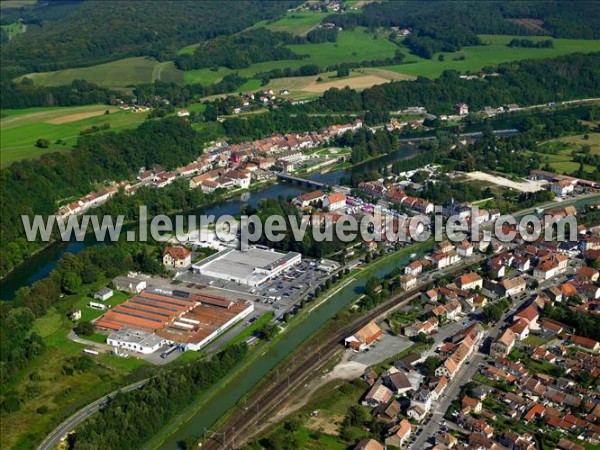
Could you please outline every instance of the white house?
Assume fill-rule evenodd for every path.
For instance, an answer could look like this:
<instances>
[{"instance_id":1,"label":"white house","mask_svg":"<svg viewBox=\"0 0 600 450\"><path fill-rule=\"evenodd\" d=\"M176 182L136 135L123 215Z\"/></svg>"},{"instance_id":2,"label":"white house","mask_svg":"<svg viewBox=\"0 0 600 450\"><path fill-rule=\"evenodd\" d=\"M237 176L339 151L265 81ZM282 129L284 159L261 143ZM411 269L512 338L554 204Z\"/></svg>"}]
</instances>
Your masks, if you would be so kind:
<instances>
[{"instance_id":1,"label":"white house","mask_svg":"<svg viewBox=\"0 0 600 450\"><path fill-rule=\"evenodd\" d=\"M571 180L561 180L557 182L550 185L550 189L553 194L557 196L564 196L574 192L574 185Z\"/></svg>"},{"instance_id":2,"label":"white house","mask_svg":"<svg viewBox=\"0 0 600 450\"><path fill-rule=\"evenodd\" d=\"M191 252L187 249L181 246L169 246L164 249L163 254L163 264L165 267L178 268L185 268L191 265Z\"/></svg>"}]
</instances>

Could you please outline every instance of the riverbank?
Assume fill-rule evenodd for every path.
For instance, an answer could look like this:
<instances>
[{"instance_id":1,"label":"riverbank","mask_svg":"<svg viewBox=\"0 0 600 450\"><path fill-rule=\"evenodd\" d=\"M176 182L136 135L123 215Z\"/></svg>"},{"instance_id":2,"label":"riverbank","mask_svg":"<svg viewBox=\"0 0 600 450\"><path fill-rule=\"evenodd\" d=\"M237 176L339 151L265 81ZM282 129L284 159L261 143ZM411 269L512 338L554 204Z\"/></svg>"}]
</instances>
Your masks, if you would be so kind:
<instances>
[{"instance_id":1,"label":"riverbank","mask_svg":"<svg viewBox=\"0 0 600 450\"><path fill-rule=\"evenodd\" d=\"M296 352L309 338L313 338L323 326L359 296L369 275L376 273L380 275L389 273L395 265L408 262L410 253L422 253L433 246L433 241L424 243L417 243L377 259L370 264L348 274L353 280L342 280L343 285L333 286L329 299L318 308L303 311L301 319L294 322L278 340L268 347L263 347L261 352L255 352L260 358L249 362L238 370L233 378L209 399L205 399L196 406L196 412L191 417L187 416L169 426L168 430L172 430L171 434L165 438L165 432L161 433L160 441L153 440L144 448L177 449L179 442L188 437L200 438L204 429L222 424L234 412L233 407L240 404L242 400L263 387L265 383L270 383L277 366L294 357ZM305 320L310 316L312 320Z\"/></svg>"}]
</instances>

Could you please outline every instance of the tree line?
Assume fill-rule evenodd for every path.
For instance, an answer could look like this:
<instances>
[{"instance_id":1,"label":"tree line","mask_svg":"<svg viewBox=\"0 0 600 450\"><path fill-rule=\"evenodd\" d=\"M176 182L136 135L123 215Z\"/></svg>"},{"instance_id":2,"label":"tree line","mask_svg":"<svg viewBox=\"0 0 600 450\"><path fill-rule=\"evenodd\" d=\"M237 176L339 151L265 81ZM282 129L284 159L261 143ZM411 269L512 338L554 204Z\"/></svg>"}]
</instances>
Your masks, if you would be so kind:
<instances>
[{"instance_id":1,"label":"tree line","mask_svg":"<svg viewBox=\"0 0 600 450\"><path fill-rule=\"evenodd\" d=\"M168 170L188 163L199 157L204 139L185 121L176 117L162 120L146 122L136 129L123 131L119 133L110 132L80 136L77 148L68 153L57 153L47 154L36 160L26 160L14 163L0 172L0 184L3 194L0 200L0 207L7 212L0 217L0 273L5 274L41 247L41 242L28 242L25 237L20 215L32 217L37 214L46 217L58 209L60 200L78 198L97 189L99 183L133 179L141 167L151 167L157 163Z\"/></svg>"},{"instance_id":2,"label":"tree line","mask_svg":"<svg viewBox=\"0 0 600 450\"><path fill-rule=\"evenodd\" d=\"M120 393L105 407L79 427L68 439L68 448L75 450L84 450L96 448L128 450L140 448L200 395L228 375L245 357L248 351L246 343L229 346L209 360L195 361L184 366L165 371L150 379L148 383L141 388L125 393Z\"/></svg>"},{"instance_id":3,"label":"tree line","mask_svg":"<svg viewBox=\"0 0 600 450\"><path fill-rule=\"evenodd\" d=\"M299 55L286 46L290 44L298 44L311 43L307 39L284 32L274 32L264 28L257 28L234 35L220 37L203 42L194 50L193 54L186 54L178 55L175 59L176 66L183 70L188 70L221 66L233 69L247 68L254 63L269 61L302 59L306 55Z\"/></svg>"},{"instance_id":4,"label":"tree line","mask_svg":"<svg viewBox=\"0 0 600 450\"><path fill-rule=\"evenodd\" d=\"M28 26L28 31L23 35L17 36L1 48L3 78L10 78L29 72L39 72L94 65L132 56L149 56L162 60L174 59L178 50L183 46L238 32L257 22L282 16L286 10L299 4L297 0L274 1L270 0L261 1L245 0L230 2L225 8L220 2L170 1L142 3L132 0L95 2L72 2L69 8L59 8L67 2L46 2L27 10L22 22Z\"/></svg>"},{"instance_id":5,"label":"tree line","mask_svg":"<svg viewBox=\"0 0 600 450\"><path fill-rule=\"evenodd\" d=\"M313 102L303 105L304 110L312 112L335 111L393 111L417 105L422 106L437 114L452 113L454 105L459 102L466 102L472 110L480 110L487 106L499 106L512 103L523 105L541 104L569 99L595 97L600 83L600 53L568 55L552 59L527 60L502 64L497 67L484 68L483 72L490 74L497 72L498 76L488 76L483 79L467 80L461 79L456 71L446 71L437 79L419 78L413 82L393 82L368 88L361 93L349 88L339 89L332 88L324 93L323 97Z\"/></svg>"}]
</instances>

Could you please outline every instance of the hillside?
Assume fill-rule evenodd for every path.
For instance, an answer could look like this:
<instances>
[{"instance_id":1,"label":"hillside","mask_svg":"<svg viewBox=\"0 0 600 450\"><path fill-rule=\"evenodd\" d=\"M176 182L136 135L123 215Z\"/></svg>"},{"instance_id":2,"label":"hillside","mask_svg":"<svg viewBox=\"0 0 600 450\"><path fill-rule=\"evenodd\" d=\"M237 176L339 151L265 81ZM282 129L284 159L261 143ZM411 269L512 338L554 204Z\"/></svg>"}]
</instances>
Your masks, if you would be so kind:
<instances>
[{"instance_id":1,"label":"hillside","mask_svg":"<svg viewBox=\"0 0 600 450\"><path fill-rule=\"evenodd\" d=\"M228 3L228 7L224 9L221 2L189 1L140 2L132 0L116 1L50 2L45 6L29 9L20 14L24 24L33 24L26 33L19 35L3 46L1 51L3 76L15 76L27 73L93 65L133 56L151 56L161 60L171 59L180 47L222 35L235 33L259 21L278 17L299 1L259 1L241 0ZM61 8L57 18L49 12ZM20 16L12 14L15 21ZM64 3L68 3L70 8L66 9Z\"/></svg>"}]
</instances>

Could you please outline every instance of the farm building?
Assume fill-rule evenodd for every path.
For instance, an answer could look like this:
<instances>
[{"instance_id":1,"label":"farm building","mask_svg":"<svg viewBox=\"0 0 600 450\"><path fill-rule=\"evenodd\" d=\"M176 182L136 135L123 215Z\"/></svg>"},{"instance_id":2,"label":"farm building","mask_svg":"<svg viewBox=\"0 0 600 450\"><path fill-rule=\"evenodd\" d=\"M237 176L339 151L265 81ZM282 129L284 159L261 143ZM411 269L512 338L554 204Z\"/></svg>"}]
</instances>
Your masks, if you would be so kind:
<instances>
[{"instance_id":1,"label":"farm building","mask_svg":"<svg viewBox=\"0 0 600 450\"><path fill-rule=\"evenodd\" d=\"M382 336L383 332L379 326L373 322L370 322L358 331L353 335L345 339L345 345L356 350L363 350L367 348Z\"/></svg>"},{"instance_id":2,"label":"farm building","mask_svg":"<svg viewBox=\"0 0 600 450\"><path fill-rule=\"evenodd\" d=\"M105 301L113 296L114 292L112 289L108 288L104 288L102 289L101 289L95 293L94 292L93 298L98 300Z\"/></svg>"}]
</instances>

